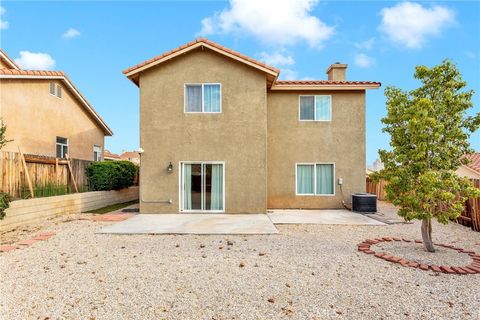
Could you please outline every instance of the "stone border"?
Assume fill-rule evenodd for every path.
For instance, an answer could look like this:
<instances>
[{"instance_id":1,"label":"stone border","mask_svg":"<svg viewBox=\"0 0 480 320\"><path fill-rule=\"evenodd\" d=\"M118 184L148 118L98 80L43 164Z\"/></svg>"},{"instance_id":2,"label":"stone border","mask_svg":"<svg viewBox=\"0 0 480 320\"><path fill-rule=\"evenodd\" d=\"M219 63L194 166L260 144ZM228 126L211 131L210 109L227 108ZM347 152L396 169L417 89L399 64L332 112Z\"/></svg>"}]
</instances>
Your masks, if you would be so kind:
<instances>
[{"instance_id":1,"label":"stone border","mask_svg":"<svg viewBox=\"0 0 480 320\"><path fill-rule=\"evenodd\" d=\"M435 245L458 251L458 252L467 254L472 258L472 262L465 266L447 266L443 265L441 266L417 263L417 261L405 259L400 257L397 257L391 254L383 252L376 252L371 250L370 246L382 242L400 241L407 242L422 243L422 240L411 240L403 238L391 237L381 237L383 238L368 239L357 245L359 251L364 253L373 255L378 258L407 267L417 268L426 271L431 270L435 272L440 272L450 274L457 274L461 275L466 274L480 274L480 255L478 255L473 251L455 247L451 245L439 244L435 244Z\"/></svg>"},{"instance_id":2,"label":"stone border","mask_svg":"<svg viewBox=\"0 0 480 320\"><path fill-rule=\"evenodd\" d=\"M23 240L19 242L15 245L10 245L0 246L0 253L3 252L7 252L23 248L31 245L37 242L41 241L45 241L57 234L54 232L45 232L39 234L32 238L27 240Z\"/></svg>"}]
</instances>

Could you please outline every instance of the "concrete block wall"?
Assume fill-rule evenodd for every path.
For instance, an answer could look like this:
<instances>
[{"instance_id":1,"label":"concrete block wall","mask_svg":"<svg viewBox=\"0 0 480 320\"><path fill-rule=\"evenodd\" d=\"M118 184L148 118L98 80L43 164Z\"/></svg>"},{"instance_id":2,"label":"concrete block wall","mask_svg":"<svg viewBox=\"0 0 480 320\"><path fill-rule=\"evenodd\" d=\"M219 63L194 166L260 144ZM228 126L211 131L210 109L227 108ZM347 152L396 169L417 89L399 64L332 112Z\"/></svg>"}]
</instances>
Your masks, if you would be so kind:
<instances>
[{"instance_id":1,"label":"concrete block wall","mask_svg":"<svg viewBox=\"0 0 480 320\"><path fill-rule=\"evenodd\" d=\"M14 228L18 226L40 221L48 218L62 215L80 213L119 203L138 200L139 196L139 187L133 187L117 191L97 191L57 196L14 201L10 203L10 207L6 211L6 215L4 219L0 221L0 230L5 230Z\"/></svg>"}]
</instances>

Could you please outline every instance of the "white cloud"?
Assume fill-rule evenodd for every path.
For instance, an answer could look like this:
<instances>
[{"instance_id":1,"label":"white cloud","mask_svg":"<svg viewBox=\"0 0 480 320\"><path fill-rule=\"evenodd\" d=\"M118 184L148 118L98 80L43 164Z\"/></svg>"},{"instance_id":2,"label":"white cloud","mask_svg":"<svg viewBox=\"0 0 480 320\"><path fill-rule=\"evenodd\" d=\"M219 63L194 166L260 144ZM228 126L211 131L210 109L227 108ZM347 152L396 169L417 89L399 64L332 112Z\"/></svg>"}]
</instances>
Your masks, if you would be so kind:
<instances>
[{"instance_id":1,"label":"white cloud","mask_svg":"<svg viewBox=\"0 0 480 320\"><path fill-rule=\"evenodd\" d=\"M9 26L9 22L4 20L1 17L0 20L0 30L7 29ZM0 17L3 16L6 11L1 5L0 8Z\"/></svg>"},{"instance_id":2,"label":"white cloud","mask_svg":"<svg viewBox=\"0 0 480 320\"><path fill-rule=\"evenodd\" d=\"M281 46L295 43L301 41L305 41L315 47L319 47L334 34L334 28L327 25L318 18L310 13L317 4L319 0L230 0L230 6L210 17L202 19L202 29L199 34L201 35L222 34L238 32L250 34L267 43Z\"/></svg>"},{"instance_id":3,"label":"white cloud","mask_svg":"<svg viewBox=\"0 0 480 320\"><path fill-rule=\"evenodd\" d=\"M282 52L277 52L279 51L271 53L263 52L260 53L260 60L264 62L269 65L276 66L290 66L294 64L295 64L295 62L294 58L290 55L285 54Z\"/></svg>"},{"instance_id":4,"label":"white cloud","mask_svg":"<svg viewBox=\"0 0 480 320\"><path fill-rule=\"evenodd\" d=\"M62 34L62 37L67 39L74 38L80 36L81 33L77 30L73 28L69 28L67 31Z\"/></svg>"},{"instance_id":5,"label":"white cloud","mask_svg":"<svg viewBox=\"0 0 480 320\"><path fill-rule=\"evenodd\" d=\"M453 11L443 6L434 6L430 8L423 7L421 4L409 2L403 2L391 7L381 9L382 22L379 29L387 35L392 41L410 48L421 48L429 36L438 36L445 27L455 22L455 15Z\"/></svg>"},{"instance_id":6,"label":"white cloud","mask_svg":"<svg viewBox=\"0 0 480 320\"><path fill-rule=\"evenodd\" d=\"M375 38L373 37L361 42L357 42L354 44L356 48L361 49L368 50L372 49L373 46L375 42Z\"/></svg>"},{"instance_id":7,"label":"white cloud","mask_svg":"<svg viewBox=\"0 0 480 320\"><path fill-rule=\"evenodd\" d=\"M36 53L28 51L20 51L20 57L13 60L20 68L28 70L52 70L55 66L55 61L49 54L45 53L39 53L41 52Z\"/></svg>"},{"instance_id":8,"label":"white cloud","mask_svg":"<svg viewBox=\"0 0 480 320\"><path fill-rule=\"evenodd\" d=\"M283 80L294 80L298 78L298 74L295 70L289 69L282 69L280 74L279 78Z\"/></svg>"},{"instance_id":9,"label":"white cloud","mask_svg":"<svg viewBox=\"0 0 480 320\"><path fill-rule=\"evenodd\" d=\"M375 60L367 55L363 53L359 53L355 55L354 60L355 65L356 65L363 68L367 68L372 66L375 64Z\"/></svg>"}]
</instances>

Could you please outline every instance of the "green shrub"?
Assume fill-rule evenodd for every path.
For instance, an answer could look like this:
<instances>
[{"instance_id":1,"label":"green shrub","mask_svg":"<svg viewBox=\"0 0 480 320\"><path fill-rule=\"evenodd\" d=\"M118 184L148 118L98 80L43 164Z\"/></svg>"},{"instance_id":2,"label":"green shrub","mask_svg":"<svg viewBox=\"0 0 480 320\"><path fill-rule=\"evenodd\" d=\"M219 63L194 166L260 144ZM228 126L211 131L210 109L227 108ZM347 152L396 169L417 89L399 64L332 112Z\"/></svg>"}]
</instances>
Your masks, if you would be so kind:
<instances>
[{"instance_id":1,"label":"green shrub","mask_svg":"<svg viewBox=\"0 0 480 320\"><path fill-rule=\"evenodd\" d=\"M95 191L114 190L118 190L132 186L134 182L134 179L137 173L137 166L128 161L107 161L103 162L94 162L89 165L86 170L86 174L88 179L90 189Z\"/></svg>"},{"instance_id":2,"label":"green shrub","mask_svg":"<svg viewBox=\"0 0 480 320\"><path fill-rule=\"evenodd\" d=\"M8 193L0 192L0 220L2 220L5 216L5 210L10 207L9 206L10 201L12 201L12 198Z\"/></svg>"}]
</instances>

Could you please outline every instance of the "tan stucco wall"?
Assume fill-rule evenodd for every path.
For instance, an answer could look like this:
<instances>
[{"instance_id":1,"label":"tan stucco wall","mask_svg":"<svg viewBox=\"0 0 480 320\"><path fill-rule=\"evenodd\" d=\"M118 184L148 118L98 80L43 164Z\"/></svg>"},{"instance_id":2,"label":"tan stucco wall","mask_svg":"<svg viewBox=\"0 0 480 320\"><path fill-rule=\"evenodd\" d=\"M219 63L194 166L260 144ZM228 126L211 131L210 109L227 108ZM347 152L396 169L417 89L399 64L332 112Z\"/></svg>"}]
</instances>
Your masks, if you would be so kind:
<instances>
[{"instance_id":1,"label":"tan stucco wall","mask_svg":"<svg viewBox=\"0 0 480 320\"><path fill-rule=\"evenodd\" d=\"M316 92L268 92L268 208L340 208L342 197L337 181L339 177L344 179L343 191L346 201L350 203L350 196L352 192L365 192L365 186L365 96L364 91L349 92L320 91ZM296 196L295 183L295 163L305 163L316 162L335 162L335 196ZM324 94L332 96L332 122L299 122L299 94Z\"/></svg>"},{"instance_id":2,"label":"tan stucco wall","mask_svg":"<svg viewBox=\"0 0 480 320\"><path fill-rule=\"evenodd\" d=\"M50 80L40 80L0 79L0 115L7 126L7 138L15 140L4 147L3 151L18 151L17 145L19 145L24 153L55 156L56 152L55 145L57 136L69 138L69 155L73 158L93 160L93 145L104 146L104 133L86 112L82 106L59 80L55 80L56 84L62 84L62 99L58 98L49 93Z\"/></svg>"},{"instance_id":3,"label":"tan stucco wall","mask_svg":"<svg viewBox=\"0 0 480 320\"><path fill-rule=\"evenodd\" d=\"M144 152L141 161L141 199L146 200L173 200L173 204L139 202L142 213L175 213L179 211L179 161L225 161L225 211L229 213L258 213L266 211L266 134L267 130L266 93L266 83L265 74L206 50L199 49L149 70L140 76L140 142ZM184 83L222 83L222 114L184 114ZM167 166L171 161L175 167L172 174L167 173Z\"/></svg>"}]
</instances>

